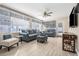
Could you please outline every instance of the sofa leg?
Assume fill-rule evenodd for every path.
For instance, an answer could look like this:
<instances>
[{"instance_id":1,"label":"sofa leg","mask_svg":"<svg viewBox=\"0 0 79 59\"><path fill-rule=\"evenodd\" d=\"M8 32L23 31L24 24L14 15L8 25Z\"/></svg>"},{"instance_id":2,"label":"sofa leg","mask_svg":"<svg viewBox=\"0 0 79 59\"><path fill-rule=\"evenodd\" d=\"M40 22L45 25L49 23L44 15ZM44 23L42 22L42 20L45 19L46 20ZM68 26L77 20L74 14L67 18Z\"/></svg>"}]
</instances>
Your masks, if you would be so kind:
<instances>
[{"instance_id":1,"label":"sofa leg","mask_svg":"<svg viewBox=\"0 0 79 59\"><path fill-rule=\"evenodd\" d=\"M8 47L8 51L10 51L10 47Z\"/></svg>"},{"instance_id":2,"label":"sofa leg","mask_svg":"<svg viewBox=\"0 0 79 59\"><path fill-rule=\"evenodd\" d=\"M19 46L19 43L17 43L17 46Z\"/></svg>"},{"instance_id":3,"label":"sofa leg","mask_svg":"<svg viewBox=\"0 0 79 59\"><path fill-rule=\"evenodd\" d=\"M47 43L47 40L46 41Z\"/></svg>"},{"instance_id":4,"label":"sofa leg","mask_svg":"<svg viewBox=\"0 0 79 59\"><path fill-rule=\"evenodd\" d=\"M2 46L0 46L0 49L2 49Z\"/></svg>"}]
</instances>

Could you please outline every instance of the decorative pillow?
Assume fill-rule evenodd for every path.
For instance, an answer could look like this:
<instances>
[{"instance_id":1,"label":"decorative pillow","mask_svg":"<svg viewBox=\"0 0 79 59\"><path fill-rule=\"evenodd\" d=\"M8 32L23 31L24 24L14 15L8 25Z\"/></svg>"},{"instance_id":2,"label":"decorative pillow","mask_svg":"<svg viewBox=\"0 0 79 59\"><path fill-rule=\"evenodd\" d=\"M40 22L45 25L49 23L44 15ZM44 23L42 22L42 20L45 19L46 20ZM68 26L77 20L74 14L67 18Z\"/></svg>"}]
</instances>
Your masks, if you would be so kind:
<instances>
[{"instance_id":1,"label":"decorative pillow","mask_svg":"<svg viewBox=\"0 0 79 59\"><path fill-rule=\"evenodd\" d=\"M3 35L3 40L5 40L13 37L9 34L10 35Z\"/></svg>"}]
</instances>

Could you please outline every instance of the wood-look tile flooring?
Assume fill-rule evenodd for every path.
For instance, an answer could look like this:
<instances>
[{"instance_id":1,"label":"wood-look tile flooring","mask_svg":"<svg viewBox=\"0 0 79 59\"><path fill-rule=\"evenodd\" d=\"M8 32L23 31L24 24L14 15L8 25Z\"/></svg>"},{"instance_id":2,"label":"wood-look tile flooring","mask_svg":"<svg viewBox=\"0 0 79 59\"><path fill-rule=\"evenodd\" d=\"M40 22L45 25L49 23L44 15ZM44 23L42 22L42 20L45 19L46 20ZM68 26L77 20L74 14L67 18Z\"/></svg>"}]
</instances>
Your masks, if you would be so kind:
<instances>
[{"instance_id":1,"label":"wood-look tile flooring","mask_svg":"<svg viewBox=\"0 0 79 59\"><path fill-rule=\"evenodd\" d=\"M48 37L48 42L46 43L41 44L43 43L37 43L37 41L36 40L26 43L28 42L22 42L22 45L20 42L18 48L15 44L14 48L13 46L10 51L7 51L7 48L4 48L0 50L0 56L76 56L78 55L73 53L67 52L62 50L62 38L60 37L51 38L53 37L49 38Z\"/></svg>"}]
</instances>

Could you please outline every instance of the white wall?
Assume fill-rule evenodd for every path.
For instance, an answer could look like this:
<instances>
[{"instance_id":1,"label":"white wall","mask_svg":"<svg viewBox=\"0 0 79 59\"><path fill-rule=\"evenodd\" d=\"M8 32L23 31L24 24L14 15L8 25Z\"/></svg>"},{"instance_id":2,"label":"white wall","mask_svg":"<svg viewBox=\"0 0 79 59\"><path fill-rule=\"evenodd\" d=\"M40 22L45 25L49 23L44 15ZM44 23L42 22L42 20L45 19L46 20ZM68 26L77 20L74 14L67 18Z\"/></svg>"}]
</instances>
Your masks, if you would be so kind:
<instances>
[{"instance_id":1,"label":"white wall","mask_svg":"<svg viewBox=\"0 0 79 59\"><path fill-rule=\"evenodd\" d=\"M60 19L56 20L56 26L58 26L58 23L62 23L63 27L63 32L68 32L68 25L69 27L68 23L68 19L67 21L68 17L61 17L63 18L58 18Z\"/></svg>"}]
</instances>

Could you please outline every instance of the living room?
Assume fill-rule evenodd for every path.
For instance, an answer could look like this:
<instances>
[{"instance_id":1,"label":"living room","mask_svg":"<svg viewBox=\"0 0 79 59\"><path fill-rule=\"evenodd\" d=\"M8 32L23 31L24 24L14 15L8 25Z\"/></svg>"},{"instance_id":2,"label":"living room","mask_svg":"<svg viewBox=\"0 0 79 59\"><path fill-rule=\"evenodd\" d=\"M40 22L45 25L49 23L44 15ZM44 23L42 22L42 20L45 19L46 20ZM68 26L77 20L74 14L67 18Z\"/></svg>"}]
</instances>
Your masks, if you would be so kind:
<instances>
[{"instance_id":1,"label":"living room","mask_svg":"<svg viewBox=\"0 0 79 59\"><path fill-rule=\"evenodd\" d=\"M67 33L66 34L74 33L74 37L75 36L79 37L79 35L78 31L79 27L78 25L79 24L71 26L73 25L71 24L70 26L70 22L71 20L70 15L74 13L75 14L77 14L77 20L79 15L78 16L79 11L76 12L74 11L73 10L74 6L75 8L74 10L79 9L79 4L75 3L38 3L40 4L34 3L2 3L4 4L0 4L0 49L1 47L0 51L0 55L3 56L75 56L79 55L79 42L78 38L74 38L77 39L75 43L73 44L76 45L69 49L68 47L65 48L69 50L71 52L65 51L61 48L65 47L61 45L64 45L64 42L61 42L65 39L63 37L63 34ZM79 23L78 19L77 21L74 21ZM17 44L17 48L16 45L13 44ZM71 36L73 34L69 35ZM68 44L72 45L69 43L68 43ZM77 53L74 53L75 52Z\"/></svg>"}]
</instances>

